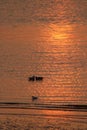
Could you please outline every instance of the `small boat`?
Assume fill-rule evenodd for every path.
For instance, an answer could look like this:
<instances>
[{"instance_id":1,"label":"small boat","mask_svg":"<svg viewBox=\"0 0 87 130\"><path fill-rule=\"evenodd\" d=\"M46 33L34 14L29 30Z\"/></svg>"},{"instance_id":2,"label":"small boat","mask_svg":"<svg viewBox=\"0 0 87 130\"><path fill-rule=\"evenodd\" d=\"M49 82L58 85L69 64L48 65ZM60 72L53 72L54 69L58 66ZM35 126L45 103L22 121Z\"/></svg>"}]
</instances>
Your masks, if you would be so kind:
<instances>
[{"instance_id":1,"label":"small boat","mask_svg":"<svg viewBox=\"0 0 87 130\"><path fill-rule=\"evenodd\" d=\"M30 76L28 80L31 81L42 81L43 79L43 77L39 76L31 76L31 78Z\"/></svg>"},{"instance_id":2,"label":"small boat","mask_svg":"<svg viewBox=\"0 0 87 130\"><path fill-rule=\"evenodd\" d=\"M38 97L34 96L32 96L32 101L34 101L38 99Z\"/></svg>"},{"instance_id":3,"label":"small boat","mask_svg":"<svg viewBox=\"0 0 87 130\"><path fill-rule=\"evenodd\" d=\"M36 77L36 80L40 80L39 81L43 80L43 77Z\"/></svg>"},{"instance_id":4,"label":"small boat","mask_svg":"<svg viewBox=\"0 0 87 130\"><path fill-rule=\"evenodd\" d=\"M35 76L31 76L30 78L29 76L29 81L35 81Z\"/></svg>"}]
</instances>

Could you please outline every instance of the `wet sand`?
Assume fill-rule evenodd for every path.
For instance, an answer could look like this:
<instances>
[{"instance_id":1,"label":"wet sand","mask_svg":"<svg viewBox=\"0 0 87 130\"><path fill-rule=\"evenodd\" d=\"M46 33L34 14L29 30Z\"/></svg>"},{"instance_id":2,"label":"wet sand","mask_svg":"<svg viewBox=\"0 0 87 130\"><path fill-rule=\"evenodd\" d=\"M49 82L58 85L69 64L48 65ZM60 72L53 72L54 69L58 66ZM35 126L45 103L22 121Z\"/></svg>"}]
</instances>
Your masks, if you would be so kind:
<instances>
[{"instance_id":1,"label":"wet sand","mask_svg":"<svg viewBox=\"0 0 87 130\"><path fill-rule=\"evenodd\" d=\"M28 109L19 109L13 108L15 109L5 108L0 108L0 130L87 130L87 112L75 111L71 111L55 110L44 110Z\"/></svg>"}]
</instances>

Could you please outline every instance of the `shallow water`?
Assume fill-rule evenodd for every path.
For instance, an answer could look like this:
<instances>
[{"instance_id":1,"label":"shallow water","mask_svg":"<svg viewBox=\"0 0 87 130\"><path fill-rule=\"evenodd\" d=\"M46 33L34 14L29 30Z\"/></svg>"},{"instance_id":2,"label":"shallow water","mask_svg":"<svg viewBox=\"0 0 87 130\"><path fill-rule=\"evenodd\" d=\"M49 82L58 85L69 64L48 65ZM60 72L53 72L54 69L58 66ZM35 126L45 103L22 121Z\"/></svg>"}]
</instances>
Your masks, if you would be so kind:
<instances>
[{"instance_id":1,"label":"shallow water","mask_svg":"<svg viewBox=\"0 0 87 130\"><path fill-rule=\"evenodd\" d=\"M80 129L82 130L86 130L87 128L87 112L70 111L54 110L40 110L24 109L1 109L0 118L0 128L4 130L14 129L15 130L20 130L18 129L23 130L74 130L72 129L76 130Z\"/></svg>"}]
</instances>

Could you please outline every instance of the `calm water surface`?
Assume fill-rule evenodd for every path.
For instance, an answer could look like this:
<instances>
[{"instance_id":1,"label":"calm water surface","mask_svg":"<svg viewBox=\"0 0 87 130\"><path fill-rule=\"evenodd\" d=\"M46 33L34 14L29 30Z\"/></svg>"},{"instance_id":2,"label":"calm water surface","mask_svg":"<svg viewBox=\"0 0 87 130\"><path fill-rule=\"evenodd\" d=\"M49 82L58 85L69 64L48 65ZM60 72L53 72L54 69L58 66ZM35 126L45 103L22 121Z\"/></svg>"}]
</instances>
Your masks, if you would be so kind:
<instances>
[{"instance_id":1,"label":"calm water surface","mask_svg":"<svg viewBox=\"0 0 87 130\"><path fill-rule=\"evenodd\" d=\"M87 128L87 109L85 109L85 112L79 110L73 111L56 110L38 110L38 106L42 109L44 105L50 106L50 107L62 105L87 105L87 23L87 8L87 4L86 0L81 1L79 0L74 1L74 0L68 1L70 0L62 1L64 0L49 1L41 1L37 0L33 2L34 1L26 1L24 2L16 1L6 3L6 1L0 2L0 18L0 31L1 29L0 38L0 105L1 114L0 118L3 119L0 123L1 128L5 129L6 125L2 126L3 122L7 123L8 128L11 127L13 128L12 124L15 124L15 120L17 120L19 124L23 124L19 122L26 121L26 126L16 125L18 129L24 129L30 126L30 129L35 129L35 126L38 130L47 129L61 129L65 128L70 130L79 128L86 130ZM27 78L33 75L42 76L44 81L38 82L29 82ZM32 96L38 96L38 100L32 102ZM22 107L26 108L30 108L32 105L35 109L34 110L30 109L16 109ZM4 104L2 103L19 103L21 104ZM12 110L10 107L18 107ZM8 123L8 119L10 120L10 124ZM32 121L32 125L28 124ZM21 114L24 112L25 116ZM9 107L7 108L2 108L3 107ZM30 116L30 119L27 118Z\"/></svg>"},{"instance_id":2,"label":"calm water surface","mask_svg":"<svg viewBox=\"0 0 87 130\"><path fill-rule=\"evenodd\" d=\"M86 32L86 25L80 25L76 24L72 25L57 25L51 24L37 25L33 24L35 25L21 25L15 28L13 27L1 27L2 31L2 35L5 37L1 37L0 50L0 82L1 86L0 90L1 92L0 96L0 100L4 102L8 101L15 102L30 102L31 98L32 95L39 96L39 102L44 103L45 101L48 102L58 103L81 104L87 104L87 55ZM42 82L30 82L28 81L28 77L34 75L43 76L44 78ZM35 39L33 39L34 34L31 38L31 34L30 32L35 31Z\"/></svg>"}]
</instances>

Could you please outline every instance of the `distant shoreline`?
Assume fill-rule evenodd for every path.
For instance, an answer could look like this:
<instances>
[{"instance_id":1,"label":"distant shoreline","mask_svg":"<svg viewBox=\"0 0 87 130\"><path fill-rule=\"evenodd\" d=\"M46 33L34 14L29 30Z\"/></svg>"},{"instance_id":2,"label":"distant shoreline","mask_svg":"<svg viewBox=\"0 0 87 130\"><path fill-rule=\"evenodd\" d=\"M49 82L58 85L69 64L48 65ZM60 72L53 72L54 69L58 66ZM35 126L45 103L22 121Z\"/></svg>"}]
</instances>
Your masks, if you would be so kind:
<instances>
[{"instance_id":1,"label":"distant shoreline","mask_svg":"<svg viewBox=\"0 0 87 130\"><path fill-rule=\"evenodd\" d=\"M67 104L65 105L60 105L50 104L46 104L32 103L25 103L11 102L1 102L0 104L0 108L10 108L25 109L38 109L42 110L40 109L44 110L42 109L55 110L62 110L77 111L87 111L87 105L86 104L82 105L81 104L79 105L74 104L70 105L72 104L68 105Z\"/></svg>"}]
</instances>

